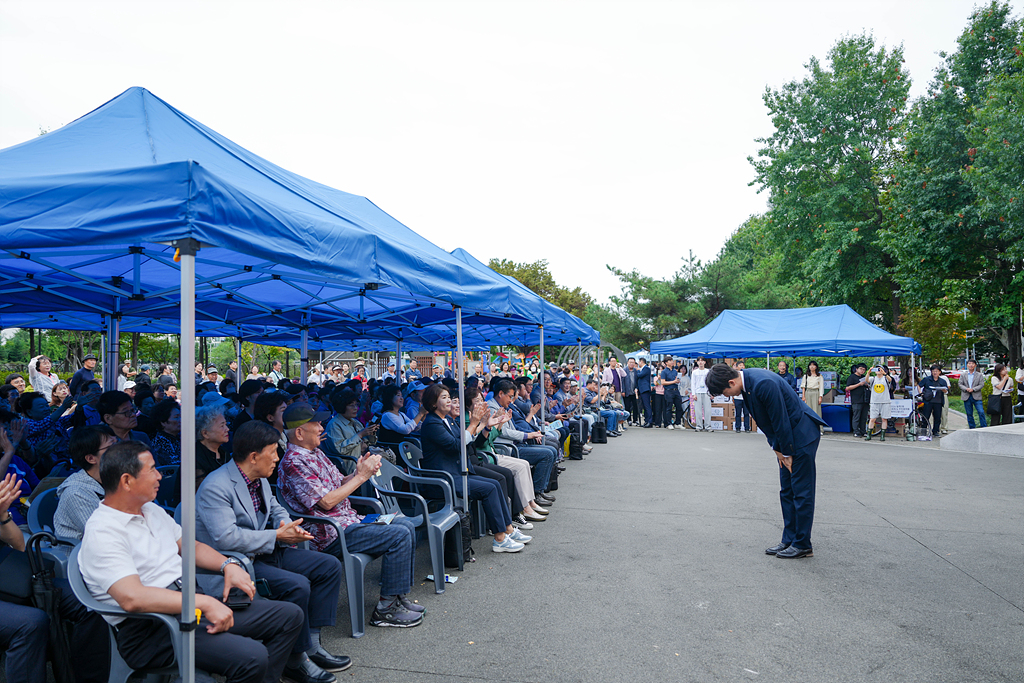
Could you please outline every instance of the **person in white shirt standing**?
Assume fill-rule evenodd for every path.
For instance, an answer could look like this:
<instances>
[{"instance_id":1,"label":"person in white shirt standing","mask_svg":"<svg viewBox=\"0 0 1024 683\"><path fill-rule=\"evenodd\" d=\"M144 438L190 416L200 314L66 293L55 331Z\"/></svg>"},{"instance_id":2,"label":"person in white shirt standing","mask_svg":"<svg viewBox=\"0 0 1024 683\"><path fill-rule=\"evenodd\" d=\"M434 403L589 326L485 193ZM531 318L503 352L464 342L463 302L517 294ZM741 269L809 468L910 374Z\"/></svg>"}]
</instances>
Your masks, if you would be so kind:
<instances>
[{"instance_id":1,"label":"person in white shirt standing","mask_svg":"<svg viewBox=\"0 0 1024 683\"><path fill-rule=\"evenodd\" d=\"M697 359L697 367L691 372L691 379L690 392L695 412L695 430L700 431L711 431L711 413L712 403L706 382L709 371L706 367L706 359L702 357Z\"/></svg>"}]
</instances>

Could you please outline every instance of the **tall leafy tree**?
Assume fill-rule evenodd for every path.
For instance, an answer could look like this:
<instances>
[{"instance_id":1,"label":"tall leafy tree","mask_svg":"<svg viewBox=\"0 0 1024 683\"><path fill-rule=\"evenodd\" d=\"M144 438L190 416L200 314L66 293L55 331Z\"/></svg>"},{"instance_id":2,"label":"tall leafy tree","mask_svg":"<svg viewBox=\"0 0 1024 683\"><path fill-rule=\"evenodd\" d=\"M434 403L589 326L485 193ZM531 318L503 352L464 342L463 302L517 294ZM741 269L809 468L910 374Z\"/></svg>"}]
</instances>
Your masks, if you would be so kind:
<instances>
[{"instance_id":1,"label":"tall leafy tree","mask_svg":"<svg viewBox=\"0 0 1024 683\"><path fill-rule=\"evenodd\" d=\"M1021 22L1011 17L1009 5L1001 1L975 11L958 39L956 52L946 54L929 85L928 93L914 103L908 123L901 163L894 168L881 241L896 260L892 271L904 297L915 309L915 321L934 310L936 326L941 326L941 301L954 292L979 319L979 323L1008 351L1012 362L1020 362L1019 306L1024 290L1021 274L1024 216L1020 211L1024 136L1021 40Z\"/></svg>"},{"instance_id":2,"label":"tall leafy tree","mask_svg":"<svg viewBox=\"0 0 1024 683\"><path fill-rule=\"evenodd\" d=\"M785 267L799 279L809 304L847 303L867 317L879 317L892 328L900 316L899 288L890 275L895 262L878 241L883 222L882 198L892 178L904 121L910 78L903 66L903 48L878 47L870 34L842 38L829 50L824 63L812 57L806 66L808 74L803 80L790 82L777 90L768 88L763 97L776 131L771 136L757 140L764 145L756 159L749 158L757 174L753 183L770 192L767 226L773 249L778 251Z\"/></svg>"},{"instance_id":3,"label":"tall leafy tree","mask_svg":"<svg viewBox=\"0 0 1024 683\"><path fill-rule=\"evenodd\" d=\"M572 289L559 285L551 273L546 260L540 260L530 263L519 263L506 259L491 259L488 266L495 271L512 277L549 302L578 317L582 318L593 299L579 287Z\"/></svg>"}]
</instances>

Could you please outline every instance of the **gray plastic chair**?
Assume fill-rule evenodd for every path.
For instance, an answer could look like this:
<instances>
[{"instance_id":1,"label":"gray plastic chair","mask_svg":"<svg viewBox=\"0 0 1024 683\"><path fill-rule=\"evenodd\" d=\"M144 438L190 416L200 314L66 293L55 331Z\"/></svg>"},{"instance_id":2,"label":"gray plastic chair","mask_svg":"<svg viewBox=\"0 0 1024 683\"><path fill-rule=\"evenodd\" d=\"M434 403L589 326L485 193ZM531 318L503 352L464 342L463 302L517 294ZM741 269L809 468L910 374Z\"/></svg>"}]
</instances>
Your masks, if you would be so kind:
<instances>
[{"instance_id":1,"label":"gray plastic chair","mask_svg":"<svg viewBox=\"0 0 1024 683\"><path fill-rule=\"evenodd\" d=\"M451 488L455 502L455 507L461 509L461 499L455 496L456 486L454 478L450 473L439 470L425 469L421 467L422 452L418 445L406 442L400 445L399 455L411 474L420 476L444 479ZM480 538L483 532L487 528L486 515L482 500L471 501L472 509L466 513L472 515L474 538ZM418 487L413 487L414 491L422 494ZM437 488L436 482L430 485Z\"/></svg>"},{"instance_id":2,"label":"gray plastic chair","mask_svg":"<svg viewBox=\"0 0 1024 683\"><path fill-rule=\"evenodd\" d=\"M364 579L366 566L375 558L367 554L350 552L347 547L344 531L334 519L300 514L289 506L279 490L277 500L292 518L301 518L307 522L333 526L338 534L342 553L340 558L344 567L348 597L351 630L353 639L364 636L365 614ZM383 513L384 508L377 499L349 496L350 503L369 506L379 513Z\"/></svg>"},{"instance_id":3,"label":"gray plastic chair","mask_svg":"<svg viewBox=\"0 0 1024 683\"><path fill-rule=\"evenodd\" d=\"M459 569L463 570L463 562L460 517L454 510L453 491L445 482L430 478L408 474L386 460L382 460L380 470L370 480L380 497L384 510L388 513L403 514L397 501L400 498L412 501L419 514L407 517L418 527L425 526L429 546L436 593L440 594L445 592L444 537L448 529L456 528ZM417 484L440 486L445 498L445 505L437 512L430 512L425 499L420 494L396 490L395 481L400 481L413 486Z\"/></svg>"},{"instance_id":4,"label":"gray plastic chair","mask_svg":"<svg viewBox=\"0 0 1024 683\"><path fill-rule=\"evenodd\" d=\"M133 674L165 676L184 676L182 652L184 633L180 631L177 618L165 614L147 613L128 613L118 606L101 603L92 596L85 585L78 563L78 556L81 546L76 546L71 552L68 567L68 579L75 597L87 608L102 615L113 616L125 616L131 618L145 618L159 621L167 627L175 658L175 665L170 667L135 670L129 667L118 652L116 641L116 634L113 628L108 626L110 633L110 683L126 683Z\"/></svg>"}]
</instances>

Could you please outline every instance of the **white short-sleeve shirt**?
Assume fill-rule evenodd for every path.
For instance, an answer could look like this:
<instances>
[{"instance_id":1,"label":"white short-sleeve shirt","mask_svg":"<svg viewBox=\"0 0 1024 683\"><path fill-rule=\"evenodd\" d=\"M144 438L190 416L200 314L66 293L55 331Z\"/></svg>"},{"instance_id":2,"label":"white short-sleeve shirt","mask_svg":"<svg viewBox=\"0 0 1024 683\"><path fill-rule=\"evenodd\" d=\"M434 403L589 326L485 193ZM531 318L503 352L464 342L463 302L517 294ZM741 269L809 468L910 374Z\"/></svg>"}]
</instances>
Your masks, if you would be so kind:
<instances>
[{"instance_id":1,"label":"white short-sleeve shirt","mask_svg":"<svg viewBox=\"0 0 1024 683\"><path fill-rule=\"evenodd\" d=\"M181 561L177 544L181 537L181 528L163 509L153 503L143 505L142 515L127 514L101 503L87 521L78 560L85 583L92 595L101 602L113 605L118 604L108 593L110 587L120 579L137 574L144 586L163 588L181 578ZM104 617L113 625L119 624L123 617Z\"/></svg>"}]
</instances>

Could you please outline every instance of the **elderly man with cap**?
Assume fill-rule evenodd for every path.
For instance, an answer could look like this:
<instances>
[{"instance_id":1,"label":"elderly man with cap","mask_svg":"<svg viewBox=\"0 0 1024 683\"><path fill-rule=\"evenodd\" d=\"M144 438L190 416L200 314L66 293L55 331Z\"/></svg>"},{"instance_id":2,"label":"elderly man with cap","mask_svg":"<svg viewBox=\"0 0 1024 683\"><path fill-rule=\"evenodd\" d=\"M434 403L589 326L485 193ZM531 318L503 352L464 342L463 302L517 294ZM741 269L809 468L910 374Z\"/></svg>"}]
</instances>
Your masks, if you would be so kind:
<instances>
[{"instance_id":1,"label":"elderly man with cap","mask_svg":"<svg viewBox=\"0 0 1024 683\"><path fill-rule=\"evenodd\" d=\"M319 552L291 547L314 538L301 526L303 519L292 520L275 498L268 481L278 462L278 432L267 423L253 420L242 425L234 439L233 460L208 475L196 494L197 540L219 550L240 552L252 559L256 576L267 581L273 599L295 603L302 609L305 617L303 626L284 672L284 678L295 683L333 683L336 679L328 671L341 671L351 667L351 658L327 653L320 641L320 628L335 625L339 591L343 572L341 562L335 557ZM328 419L328 412L316 413L306 404L298 402L287 409L284 416L286 431L313 420Z\"/></svg>"},{"instance_id":2,"label":"elderly man with cap","mask_svg":"<svg viewBox=\"0 0 1024 683\"><path fill-rule=\"evenodd\" d=\"M362 524L363 517L353 510L348 497L380 469L380 456L367 452L360 457L353 473L345 477L320 449L323 432L321 421L330 415L327 411L316 413L307 405L295 404L285 412L285 421L288 446L281 463L278 484L285 501L294 510L307 516L333 518L343 529L345 546L351 552L382 556L380 598L369 623L374 626L408 628L422 623L424 608L406 598L412 586L415 563L416 526L405 517L397 517L389 524ZM333 526L308 522L305 527L313 536L312 547L322 552L341 557L342 540Z\"/></svg>"},{"instance_id":3,"label":"elderly man with cap","mask_svg":"<svg viewBox=\"0 0 1024 683\"><path fill-rule=\"evenodd\" d=\"M214 383L215 389L220 386L220 378L218 370L215 365L209 365L206 369L206 381Z\"/></svg>"},{"instance_id":4,"label":"elderly man with cap","mask_svg":"<svg viewBox=\"0 0 1024 683\"><path fill-rule=\"evenodd\" d=\"M74 396L78 395L83 384L89 381L93 381L95 378L94 372L97 364L97 358L92 354L87 354L83 359L83 367L75 372L69 384L69 393Z\"/></svg>"},{"instance_id":5,"label":"elderly man with cap","mask_svg":"<svg viewBox=\"0 0 1024 683\"><path fill-rule=\"evenodd\" d=\"M405 403L403 411L410 419L415 419L419 413L420 409L423 392L427 387L424 383L417 379L410 381L405 390Z\"/></svg>"}]
</instances>

